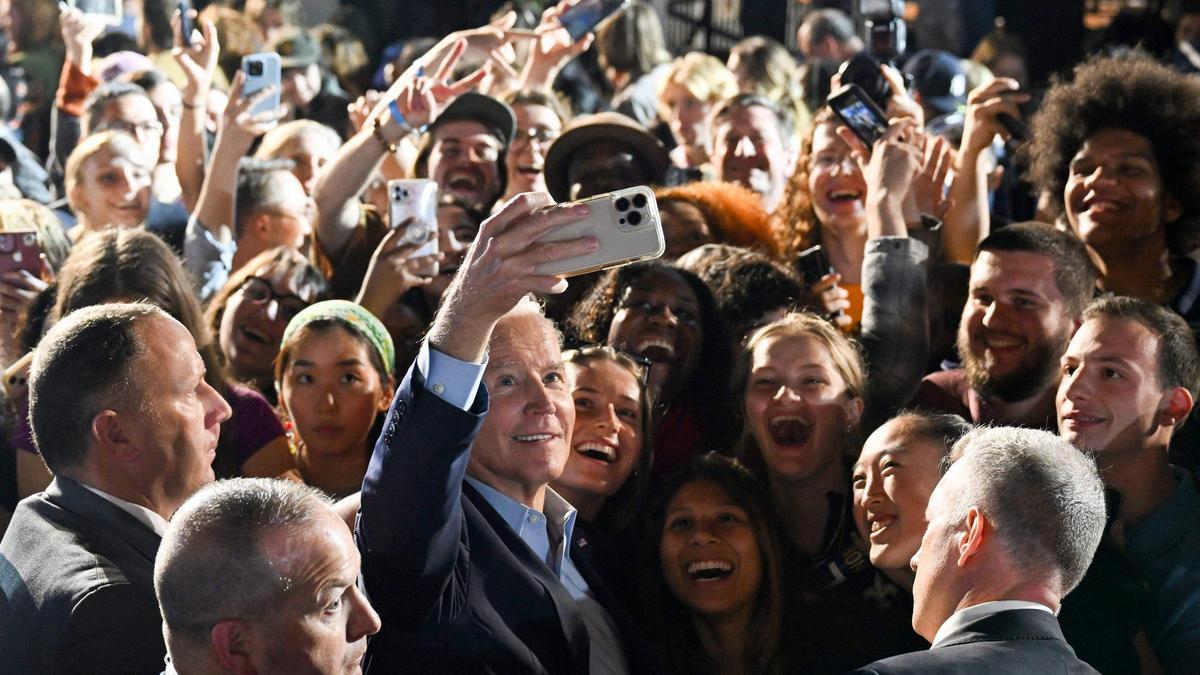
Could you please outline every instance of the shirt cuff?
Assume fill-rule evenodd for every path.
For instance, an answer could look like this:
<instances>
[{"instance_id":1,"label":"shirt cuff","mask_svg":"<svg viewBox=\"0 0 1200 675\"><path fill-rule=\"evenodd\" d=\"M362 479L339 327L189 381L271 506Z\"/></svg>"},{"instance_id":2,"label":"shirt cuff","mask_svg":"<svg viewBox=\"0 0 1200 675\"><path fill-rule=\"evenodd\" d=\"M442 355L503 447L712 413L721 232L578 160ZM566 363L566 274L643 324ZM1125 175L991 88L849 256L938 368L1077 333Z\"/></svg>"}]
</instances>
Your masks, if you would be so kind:
<instances>
[{"instance_id":1,"label":"shirt cuff","mask_svg":"<svg viewBox=\"0 0 1200 675\"><path fill-rule=\"evenodd\" d=\"M417 360L417 367L425 381L425 388L448 403L468 412L472 403L475 399L487 364L487 356L481 364L463 361L429 348L427 341L422 341Z\"/></svg>"}]
</instances>

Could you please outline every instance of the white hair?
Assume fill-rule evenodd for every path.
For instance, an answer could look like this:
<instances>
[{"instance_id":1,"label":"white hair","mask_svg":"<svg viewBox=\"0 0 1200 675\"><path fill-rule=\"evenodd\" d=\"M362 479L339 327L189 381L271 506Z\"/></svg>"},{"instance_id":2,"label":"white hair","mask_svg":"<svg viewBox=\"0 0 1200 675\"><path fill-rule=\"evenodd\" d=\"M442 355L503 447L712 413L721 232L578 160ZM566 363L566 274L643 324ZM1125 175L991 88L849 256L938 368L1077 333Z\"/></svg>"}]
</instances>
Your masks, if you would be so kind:
<instances>
[{"instance_id":1,"label":"white hair","mask_svg":"<svg viewBox=\"0 0 1200 675\"><path fill-rule=\"evenodd\" d=\"M962 476L957 489L946 496L942 513L960 519L973 506L979 509L995 528L1003 547L1018 565L1058 583L1063 596L1076 587L1090 565L1106 526L1106 509L1103 485L1093 458L1056 435L1042 430L1006 427L982 427L967 433L955 445L948 460L961 467Z\"/></svg>"}]
</instances>

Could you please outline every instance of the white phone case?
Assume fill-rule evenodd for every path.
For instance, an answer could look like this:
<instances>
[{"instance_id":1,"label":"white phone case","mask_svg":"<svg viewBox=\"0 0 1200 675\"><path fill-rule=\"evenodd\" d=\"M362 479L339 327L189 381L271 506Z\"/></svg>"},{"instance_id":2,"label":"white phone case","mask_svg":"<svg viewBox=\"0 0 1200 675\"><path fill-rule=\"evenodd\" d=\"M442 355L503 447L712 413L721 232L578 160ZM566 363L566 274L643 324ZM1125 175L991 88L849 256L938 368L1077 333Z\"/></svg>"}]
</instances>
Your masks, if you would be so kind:
<instances>
[{"instance_id":1,"label":"white phone case","mask_svg":"<svg viewBox=\"0 0 1200 675\"><path fill-rule=\"evenodd\" d=\"M389 181L387 187L389 206L389 226L395 230L406 220L412 218L416 221L407 227L404 236L406 243L426 242L413 253L412 258L438 254L438 234L437 213L438 189L435 181L427 179L399 179Z\"/></svg>"},{"instance_id":2,"label":"white phone case","mask_svg":"<svg viewBox=\"0 0 1200 675\"><path fill-rule=\"evenodd\" d=\"M244 73L243 97L247 98L261 90L273 85L275 89L274 93L258 104L251 110L251 114L255 115L265 112L272 112L280 108L281 68L280 56L273 52L263 52L244 56L242 62L242 69Z\"/></svg>"},{"instance_id":3,"label":"white phone case","mask_svg":"<svg viewBox=\"0 0 1200 675\"><path fill-rule=\"evenodd\" d=\"M592 210L587 218L560 226L540 237L538 241L544 242L570 240L586 236L597 237L600 248L589 254L538 265L535 269L539 274L569 277L609 268L640 260L658 258L666 249L660 216L653 191L647 186L637 186L569 203L559 204L550 209L561 208L578 203L588 204Z\"/></svg>"}]
</instances>

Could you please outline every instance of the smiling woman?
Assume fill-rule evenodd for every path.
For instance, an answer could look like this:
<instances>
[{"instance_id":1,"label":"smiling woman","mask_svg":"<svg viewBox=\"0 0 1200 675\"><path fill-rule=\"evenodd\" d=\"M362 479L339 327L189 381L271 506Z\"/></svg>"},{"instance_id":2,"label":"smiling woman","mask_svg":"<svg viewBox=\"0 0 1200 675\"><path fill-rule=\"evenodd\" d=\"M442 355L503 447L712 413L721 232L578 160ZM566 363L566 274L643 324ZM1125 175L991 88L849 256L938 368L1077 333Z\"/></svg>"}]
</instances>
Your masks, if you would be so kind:
<instances>
[{"instance_id":1,"label":"smiling woman","mask_svg":"<svg viewBox=\"0 0 1200 675\"><path fill-rule=\"evenodd\" d=\"M651 602L653 634L674 672L774 673L788 671L784 654L785 598L779 534L760 486L744 468L729 459L711 452L687 464L671 475L657 495L651 511L652 541L657 544L658 564L651 567Z\"/></svg>"}]
</instances>

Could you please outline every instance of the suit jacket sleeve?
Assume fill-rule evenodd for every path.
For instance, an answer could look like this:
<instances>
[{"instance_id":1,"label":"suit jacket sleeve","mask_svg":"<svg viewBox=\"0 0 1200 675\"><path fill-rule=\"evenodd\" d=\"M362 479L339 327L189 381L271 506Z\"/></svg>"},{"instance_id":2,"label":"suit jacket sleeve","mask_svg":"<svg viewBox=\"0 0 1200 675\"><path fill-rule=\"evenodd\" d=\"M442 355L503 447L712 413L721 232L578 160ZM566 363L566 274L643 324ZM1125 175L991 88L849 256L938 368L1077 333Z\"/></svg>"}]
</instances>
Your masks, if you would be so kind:
<instances>
[{"instance_id":1,"label":"suit jacket sleeve","mask_svg":"<svg viewBox=\"0 0 1200 675\"><path fill-rule=\"evenodd\" d=\"M465 412L426 390L419 370L414 365L404 379L395 396L364 479L356 536L363 559L364 582L371 601L386 621L410 628L424 621L433 610L454 614L464 604L469 558L462 505L462 487L472 442L487 408L486 392L481 388L470 410Z\"/></svg>"},{"instance_id":2,"label":"suit jacket sleeve","mask_svg":"<svg viewBox=\"0 0 1200 675\"><path fill-rule=\"evenodd\" d=\"M867 241L863 267L862 288L864 295L864 308L860 339L866 353L869 388L863 430L868 433L888 419L910 398L921 380L928 357L929 339L927 320L927 265L929 250L925 243L910 237L881 237Z\"/></svg>"},{"instance_id":3,"label":"suit jacket sleeve","mask_svg":"<svg viewBox=\"0 0 1200 675\"><path fill-rule=\"evenodd\" d=\"M63 673L104 672L147 673L159 674L163 671L166 651L158 609L153 597L127 583L113 583L93 589L80 599L71 613L60 644L65 647L56 659L55 669Z\"/></svg>"}]
</instances>

